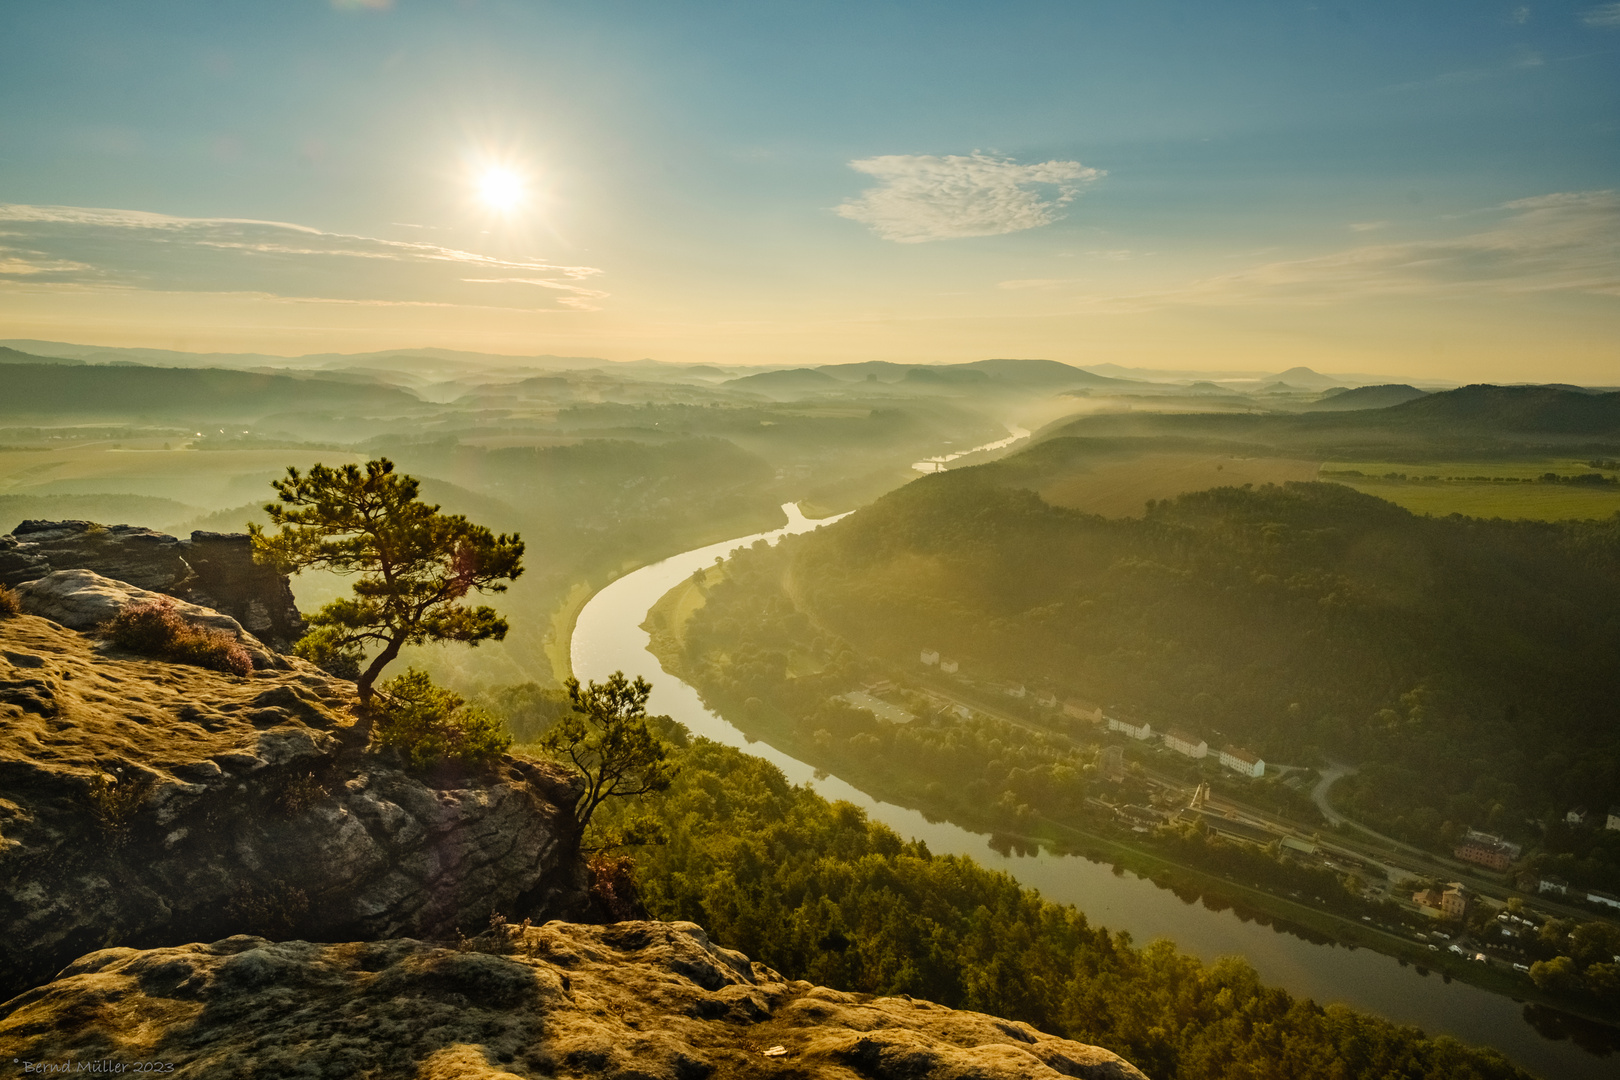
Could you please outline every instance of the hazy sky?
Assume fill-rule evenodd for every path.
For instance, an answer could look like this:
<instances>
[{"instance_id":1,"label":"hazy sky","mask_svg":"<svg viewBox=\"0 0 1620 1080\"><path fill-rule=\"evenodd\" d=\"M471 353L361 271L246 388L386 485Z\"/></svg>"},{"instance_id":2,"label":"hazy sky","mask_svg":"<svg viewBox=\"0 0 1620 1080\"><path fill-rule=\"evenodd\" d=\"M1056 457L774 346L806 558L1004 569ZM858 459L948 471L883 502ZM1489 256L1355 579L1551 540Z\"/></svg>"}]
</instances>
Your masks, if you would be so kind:
<instances>
[{"instance_id":1,"label":"hazy sky","mask_svg":"<svg viewBox=\"0 0 1620 1080\"><path fill-rule=\"evenodd\" d=\"M239 2L8 0L0 5L0 335L111 344L289 353L434 345L505 352L766 363L1041 356L1082 364L1394 372L1446 378L1620 383L1620 3L1044 3L500 2L496 0L290 0Z\"/></svg>"}]
</instances>

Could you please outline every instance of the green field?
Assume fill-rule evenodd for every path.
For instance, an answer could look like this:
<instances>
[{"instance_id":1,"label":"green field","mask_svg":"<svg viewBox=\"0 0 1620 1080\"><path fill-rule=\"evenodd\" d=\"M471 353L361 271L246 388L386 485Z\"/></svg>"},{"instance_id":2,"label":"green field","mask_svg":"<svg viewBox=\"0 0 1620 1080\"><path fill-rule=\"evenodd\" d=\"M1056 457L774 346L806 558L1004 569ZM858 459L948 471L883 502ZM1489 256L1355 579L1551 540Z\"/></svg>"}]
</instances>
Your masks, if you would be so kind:
<instances>
[{"instance_id":1,"label":"green field","mask_svg":"<svg viewBox=\"0 0 1620 1080\"><path fill-rule=\"evenodd\" d=\"M1456 462L1328 462L1321 467L1321 479L1342 483L1420 514L1443 516L1455 513L1473 517L1545 520L1581 520L1606 518L1620 511L1620 485L1587 485L1539 482L1547 472L1564 477L1591 475L1614 477L1614 471L1594 469L1584 460L1546 458L1528 460Z\"/></svg>"}]
</instances>

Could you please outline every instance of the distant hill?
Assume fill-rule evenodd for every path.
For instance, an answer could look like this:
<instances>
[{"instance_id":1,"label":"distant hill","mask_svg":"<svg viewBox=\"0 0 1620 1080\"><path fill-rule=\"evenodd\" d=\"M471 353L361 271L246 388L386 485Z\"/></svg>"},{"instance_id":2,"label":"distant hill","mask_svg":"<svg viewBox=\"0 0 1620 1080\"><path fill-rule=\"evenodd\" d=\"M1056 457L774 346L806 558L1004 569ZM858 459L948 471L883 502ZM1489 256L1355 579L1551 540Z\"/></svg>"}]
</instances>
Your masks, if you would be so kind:
<instances>
[{"instance_id":1,"label":"distant hill","mask_svg":"<svg viewBox=\"0 0 1620 1080\"><path fill-rule=\"evenodd\" d=\"M938 365L940 366L915 367L906 371L903 382L916 384L961 385L988 384L991 380L990 373L978 367L967 365Z\"/></svg>"},{"instance_id":2,"label":"distant hill","mask_svg":"<svg viewBox=\"0 0 1620 1080\"><path fill-rule=\"evenodd\" d=\"M404 412L420 410L423 403L414 395L400 389L367 384L218 369L191 369L130 366L77 366L46 362L8 364L5 373L5 392L0 395L0 416L43 416L52 415L184 418L246 420L277 412L383 411Z\"/></svg>"},{"instance_id":3,"label":"distant hill","mask_svg":"<svg viewBox=\"0 0 1620 1080\"><path fill-rule=\"evenodd\" d=\"M738 389L763 392L826 389L837 385L841 381L828 374L811 368L790 369L764 372L725 381L722 386Z\"/></svg>"},{"instance_id":4,"label":"distant hill","mask_svg":"<svg viewBox=\"0 0 1620 1080\"><path fill-rule=\"evenodd\" d=\"M1069 364L1043 359L998 358L972 362L959 366L986 371L995 382L1046 388L1099 387L1125 387L1131 385L1128 380L1115 379L1095 374Z\"/></svg>"},{"instance_id":5,"label":"distant hill","mask_svg":"<svg viewBox=\"0 0 1620 1080\"><path fill-rule=\"evenodd\" d=\"M1594 447L1620 444L1620 392L1590 393L1545 387L1476 385L1418 396L1387 407L1348 408L1333 404L1360 390L1337 394L1311 411L1296 413L1245 414L1215 412L1099 414L1079 418L1041 430L1037 440L1074 436L1092 438L1143 438L1186 437L1303 452L1333 454L1421 448L1428 452L1444 448L1521 448L1528 445L1551 447L1573 443Z\"/></svg>"},{"instance_id":6,"label":"distant hill","mask_svg":"<svg viewBox=\"0 0 1620 1080\"><path fill-rule=\"evenodd\" d=\"M39 356L23 352L7 346L0 346L0 363L7 364L40 364L64 366L82 366L86 361L76 359Z\"/></svg>"},{"instance_id":7,"label":"distant hill","mask_svg":"<svg viewBox=\"0 0 1620 1080\"><path fill-rule=\"evenodd\" d=\"M1386 408L1429 395L1425 392L1407 384L1386 384L1337 391L1308 406L1310 411L1336 411Z\"/></svg>"},{"instance_id":8,"label":"distant hill","mask_svg":"<svg viewBox=\"0 0 1620 1080\"><path fill-rule=\"evenodd\" d=\"M1323 390L1341 384L1341 379L1321 374L1308 367L1295 366L1274 376L1275 381L1286 384L1291 387L1315 390Z\"/></svg>"},{"instance_id":9,"label":"distant hill","mask_svg":"<svg viewBox=\"0 0 1620 1080\"><path fill-rule=\"evenodd\" d=\"M1548 387L1507 387L1479 384L1419 397L1380 411L1377 416L1396 424L1442 424L1486 431L1596 435L1620 435L1620 392L1594 393Z\"/></svg>"}]
</instances>

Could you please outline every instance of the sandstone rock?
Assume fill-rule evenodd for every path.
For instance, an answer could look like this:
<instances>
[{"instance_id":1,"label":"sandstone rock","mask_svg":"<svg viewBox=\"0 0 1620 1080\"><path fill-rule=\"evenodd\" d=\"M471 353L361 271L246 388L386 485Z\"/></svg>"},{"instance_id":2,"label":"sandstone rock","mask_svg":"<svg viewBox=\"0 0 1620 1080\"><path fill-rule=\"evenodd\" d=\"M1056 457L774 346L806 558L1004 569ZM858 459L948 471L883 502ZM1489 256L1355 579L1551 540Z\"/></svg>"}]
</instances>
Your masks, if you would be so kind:
<instances>
[{"instance_id":1,"label":"sandstone rock","mask_svg":"<svg viewBox=\"0 0 1620 1080\"><path fill-rule=\"evenodd\" d=\"M241 937L164 949L107 948L77 959L51 983L0 1005L0 1054L30 1062L149 1061L172 1063L175 1077L364 1076L442 1080L574 1077L674 1080L774 1076L799 1080L1031 1080L1064 1076L1108 1080L1145 1080L1140 1072L1109 1051L1050 1036L1024 1025L916 1000L845 994L793 980L711 943L693 923L632 922L596 927L554 922L509 934L485 934L469 952L413 940L330 945Z\"/></svg>"},{"instance_id":2,"label":"sandstone rock","mask_svg":"<svg viewBox=\"0 0 1620 1080\"><path fill-rule=\"evenodd\" d=\"M160 946L243 932L333 940L372 939L406 934L444 937L484 927L492 906L515 916L555 917L583 909L587 897L570 808L578 791L573 778L551 764L507 758L492 775L414 776L389 757L363 753L351 721L353 687L302 662L244 679L154 660L122 660L100 653L84 637L41 618L25 615L0 621L0 998L43 981L75 956L104 945Z\"/></svg>"},{"instance_id":3,"label":"sandstone rock","mask_svg":"<svg viewBox=\"0 0 1620 1080\"><path fill-rule=\"evenodd\" d=\"M107 577L226 613L271 647L284 651L305 632L287 577L253 562L248 535L193 532L189 541L131 525L104 526L84 521L28 521L0 539L0 584L13 586L44 576L54 570L89 569Z\"/></svg>"},{"instance_id":4,"label":"sandstone rock","mask_svg":"<svg viewBox=\"0 0 1620 1080\"><path fill-rule=\"evenodd\" d=\"M168 602L183 619L195 625L229 633L241 643L252 658L255 668L287 668L289 662L246 631L236 619L214 610L104 577L90 570L62 570L50 573L39 579L17 585L14 590L25 613L47 618L71 629L82 631L93 630L130 606L159 600Z\"/></svg>"}]
</instances>

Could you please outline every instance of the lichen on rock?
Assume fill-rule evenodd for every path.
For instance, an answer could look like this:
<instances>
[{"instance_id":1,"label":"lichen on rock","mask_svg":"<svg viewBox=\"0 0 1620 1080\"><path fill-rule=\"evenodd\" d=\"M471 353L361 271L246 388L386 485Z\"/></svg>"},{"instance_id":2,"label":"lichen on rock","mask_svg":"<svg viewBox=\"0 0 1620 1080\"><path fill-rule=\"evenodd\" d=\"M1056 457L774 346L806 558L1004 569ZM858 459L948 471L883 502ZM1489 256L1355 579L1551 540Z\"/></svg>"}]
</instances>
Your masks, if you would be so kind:
<instances>
[{"instance_id":1,"label":"lichen on rock","mask_svg":"<svg viewBox=\"0 0 1620 1080\"><path fill-rule=\"evenodd\" d=\"M458 927L481 928L494 907L516 916L552 917L583 909L587 894L571 815L577 781L551 764L508 757L490 771L413 775L394 756L368 753L353 721L354 687L298 660L243 680L194 667L108 654L84 636L41 618L23 615L0 622L0 997L37 984L84 952L107 945L169 946L238 932L344 940L409 935L452 938Z\"/></svg>"},{"instance_id":2,"label":"lichen on rock","mask_svg":"<svg viewBox=\"0 0 1620 1080\"><path fill-rule=\"evenodd\" d=\"M1025 1025L917 1000L848 994L789 979L709 940L696 924L641 922L593 926L554 923L486 934L464 950L413 940L326 945L242 937L165 949L107 949L83 956L48 984L0 1005L0 1053L29 1061L154 1060L174 1064L174 1076L363 1076L413 1078L611 1077L668 1080L772 1076L834 1080L1040 1080L1064 1076L1103 1080L1145 1080L1130 1064L1106 1050L1047 1035Z\"/></svg>"}]
</instances>

